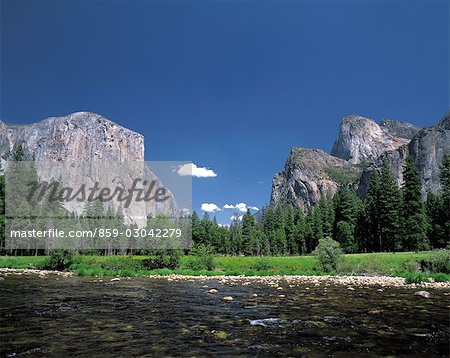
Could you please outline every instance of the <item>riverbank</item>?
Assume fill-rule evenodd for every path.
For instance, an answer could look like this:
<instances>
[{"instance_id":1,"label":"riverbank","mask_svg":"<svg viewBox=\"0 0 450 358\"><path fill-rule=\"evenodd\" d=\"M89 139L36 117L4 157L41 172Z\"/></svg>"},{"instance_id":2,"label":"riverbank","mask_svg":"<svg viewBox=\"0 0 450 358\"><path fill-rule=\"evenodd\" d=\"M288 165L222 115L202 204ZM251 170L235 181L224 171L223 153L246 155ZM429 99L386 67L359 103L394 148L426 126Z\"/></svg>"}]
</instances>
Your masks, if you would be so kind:
<instances>
[{"instance_id":1,"label":"riverbank","mask_svg":"<svg viewBox=\"0 0 450 358\"><path fill-rule=\"evenodd\" d=\"M421 271L421 262L435 260L449 254L448 251L433 252L429 251L416 253L382 253L345 255L345 259L336 272L328 273L318 271L315 267L314 256L271 257L238 257L218 256L214 257L214 270L195 270L189 267L193 256L181 256L179 262L179 268L171 270L166 268L150 270L145 268L144 261L149 257L141 256L98 256L78 255L74 257L66 271L78 276L99 277L142 277L149 276L188 277L205 276L218 278L223 277L243 276L248 277L284 277L288 276L309 277L335 276L362 277L395 277L408 283L432 282L450 282L448 263L444 260L442 271ZM49 257L43 256L0 256L0 268L41 270L45 268Z\"/></svg>"},{"instance_id":2,"label":"riverbank","mask_svg":"<svg viewBox=\"0 0 450 358\"><path fill-rule=\"evenodd\" d=\"M185 281L206 283L210 281L217 282L223 285L239 286L260 285L270 286L280 291L284 289L282 285L292 288L300 285L309 284L313 287L333 285L344 285L351 291L356 289L376 286L383 287L429 288L438 289L450 289L450 282L433 282L407 283L406 278L386 276L349 276L331 275L315 276L293 275L286 276L282 275L272 276L231 276L219 275L215 276L199 275L188 275L170 274L168 275L157 275L139 276L143 278L165 280L169 282ZM65 272L48 270L28 269L0 268L0 279L8 276L35 275L42 279L44 279L55 276L67 278L75 276L74 272ZM133 278L129 276L127 277L95 277L90 282L99 283L108 283L132 280ZM206 285L205 288L210 287Z\"/></svg>"}]
</instances>

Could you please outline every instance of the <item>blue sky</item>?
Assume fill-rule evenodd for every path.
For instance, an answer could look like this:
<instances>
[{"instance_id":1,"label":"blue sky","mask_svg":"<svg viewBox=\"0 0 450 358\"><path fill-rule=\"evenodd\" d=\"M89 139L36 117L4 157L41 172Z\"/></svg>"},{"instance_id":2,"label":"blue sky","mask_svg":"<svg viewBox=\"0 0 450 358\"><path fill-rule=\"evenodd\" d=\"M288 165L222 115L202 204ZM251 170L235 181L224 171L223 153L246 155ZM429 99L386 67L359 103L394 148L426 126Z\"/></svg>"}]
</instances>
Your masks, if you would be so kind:
<instances>
[{"instance_id":1,"label":"blue sky","mask_svg":"<svg viewBox=\"0 0 450 358\"><path fill-rule=\"evenodd\" d=\"M337 134L340 118L350 114L359 114L378 120L385 118L404 120L420 125L435 124L449 108L449 1L439 1L158 1L114 2L102 1L7 1L1 0L1 119L11 122L25 123L82 110L96 112L122 125L144 134L146 138L146 160L192 160L197 166L211 168L218 176L207 178L193 178L193 207L199 212L202 202L219 205L242 203L259 208L269 202L272 176L282 168L291 146L317 147L329 151ZM227 223L234 210L226 209L216 213L220 223Z\"/></svg>"}]
</instances>

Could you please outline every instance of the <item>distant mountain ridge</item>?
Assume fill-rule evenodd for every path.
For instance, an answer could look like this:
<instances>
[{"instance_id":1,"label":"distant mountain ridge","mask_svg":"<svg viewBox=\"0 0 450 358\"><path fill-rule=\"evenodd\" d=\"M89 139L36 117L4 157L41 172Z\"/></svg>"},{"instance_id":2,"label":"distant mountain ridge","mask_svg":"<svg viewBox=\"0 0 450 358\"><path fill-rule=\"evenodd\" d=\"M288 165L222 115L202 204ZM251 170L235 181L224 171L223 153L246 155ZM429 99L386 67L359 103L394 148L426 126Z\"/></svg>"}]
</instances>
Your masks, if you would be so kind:
<instances>
[{"instance_id":1,"label":"distant mountain ridge","mask_svg":"<svg viewBox=\"0 0 450 358\"><path fill-rule=\"evenodd\" d=\"M402 174L404 162L407 155L411 156L419 171L424 195L429 190L435 192L439 187L439 170L444 154L450 154L450 117L447 113L440 122L435 126L424 128L405 122L385 119L378 124L373 120L365 117L354 115L343 118L340 125L338 137L334 144L330 154L318 150L298 147L293 147L286 162L284 170L275 175L272 182L271 205L285 203L306 208L316 204L324 195L333 195L341 185L351 185L355 187L359 196L364 199L370 184L371 175L374 170L380 170L383 160L387 160L391 167L400 185L402 184Z\"/></svg>"}]
</instances>

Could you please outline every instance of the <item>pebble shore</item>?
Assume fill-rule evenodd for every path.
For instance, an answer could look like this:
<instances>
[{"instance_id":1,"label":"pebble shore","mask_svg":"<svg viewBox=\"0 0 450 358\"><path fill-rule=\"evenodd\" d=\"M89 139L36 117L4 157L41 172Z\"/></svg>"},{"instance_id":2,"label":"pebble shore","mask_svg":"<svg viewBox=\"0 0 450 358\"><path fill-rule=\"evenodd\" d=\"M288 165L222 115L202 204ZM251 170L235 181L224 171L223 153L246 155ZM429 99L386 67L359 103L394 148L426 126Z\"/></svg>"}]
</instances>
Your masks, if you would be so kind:
<instances>
[{"instance_id":1,"label":"pebble shore","mask_svg":"<svg viewBox=\"0 0 450 358\"><path fill-rule=\"evenodd\" d=\"M144 277L150 279L163 279L169 281L187 281L191 282L216 281L222 284L233 285L242 285L259 284L271 286L282 289L281 284L293 287L302 284L309 284L313 287L316 286L334 284L347 286L349 290L371 286L416 288L418 287L439 289L440 288L450 289L450 282L426 282L418 284L407 284L404 278L385 276L281 276L193 276L173 274L171 275L160 276L154 275ZM71 272L66 272L31 269L22 269L0 268L0 277L11 275L37 275L41 278L45 278L52 275L56 275L62 277L71 277L75 275ZM104 277L104 281L116 281L133 279L129 277L115 278L109 279Z\"/></svg>"},{"instance_id":2,"label":"pebble shore","mask_svg":"<svg viewBox=\"0 0 450 358\"><path fill-rule=\"evenodd\" d=\"M279 289L283 289L281 285L289 285L289 287L294 287L301 284L309 284L313 287L316 286L334 284L347 286L349 290L354 290L354 288L371 286L390 287L396 287L415 288L419 287L434 288L450 288L450 282L426 282L418 284L407 284L404 278L399 277L381 276L294 276L292 275L286 276L198 276L170 275L160 277L169 281L188 281L192 282L201 281L215 280L222 284L235 285L242 285L259 284L272 286Z\"/></svg>"}]
</instances>

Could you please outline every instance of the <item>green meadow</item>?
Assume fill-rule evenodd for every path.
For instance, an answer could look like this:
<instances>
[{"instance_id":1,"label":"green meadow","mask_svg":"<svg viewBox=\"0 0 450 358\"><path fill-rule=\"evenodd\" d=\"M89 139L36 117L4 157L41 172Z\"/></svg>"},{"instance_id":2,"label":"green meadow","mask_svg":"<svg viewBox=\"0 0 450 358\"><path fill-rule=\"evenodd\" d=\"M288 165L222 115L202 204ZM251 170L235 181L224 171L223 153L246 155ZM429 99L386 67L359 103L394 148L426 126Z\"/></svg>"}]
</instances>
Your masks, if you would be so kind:
<instances>
[{"instance_id":1,"label":"green meadow","mask_svg":"<svg viewBox=\"0 0 450 358\"><path fill-rule=\"evenodd\" d=\"M393 276L404 277L410 282L416 282L427 281L431 278L436 281L450 281L449 251L429 251L415 253L411 252L391 253L348 254L336 271L331 273L326 273L316 269L314 256L268 257L256 257L214 256L214 270L195 270L191 268L190 261L194 258L190 256L180 256L179 269L161 269L151 270L145 269L143 262L148 256L97 256L77 255L72 259L69 270L80 276L137 276L177 274L182 275L206 275L210 276L227 275L259 276L278 275L350 275ZM44 256L0 256L0 268L20 268L41 269L45 268L48 258ZM421 262L439 259L442 268L437 271L428 270L421 272Z\"/></svg>"}]
</instances>

